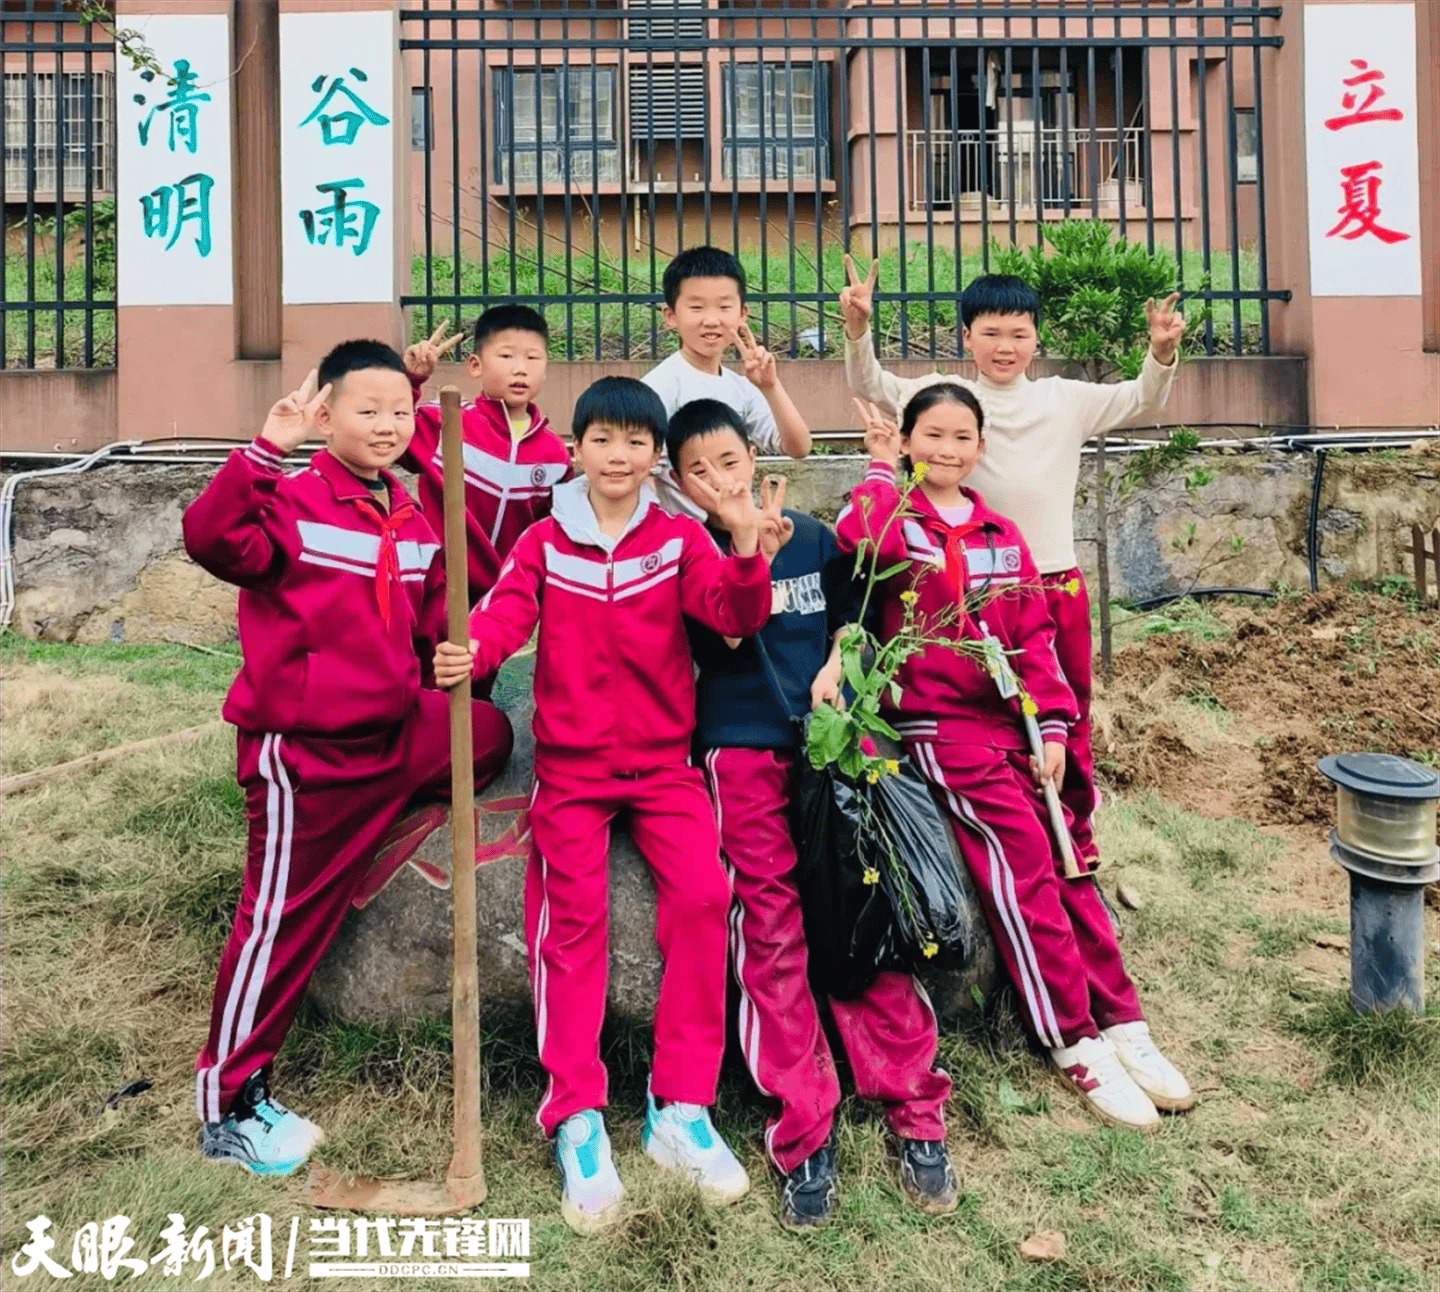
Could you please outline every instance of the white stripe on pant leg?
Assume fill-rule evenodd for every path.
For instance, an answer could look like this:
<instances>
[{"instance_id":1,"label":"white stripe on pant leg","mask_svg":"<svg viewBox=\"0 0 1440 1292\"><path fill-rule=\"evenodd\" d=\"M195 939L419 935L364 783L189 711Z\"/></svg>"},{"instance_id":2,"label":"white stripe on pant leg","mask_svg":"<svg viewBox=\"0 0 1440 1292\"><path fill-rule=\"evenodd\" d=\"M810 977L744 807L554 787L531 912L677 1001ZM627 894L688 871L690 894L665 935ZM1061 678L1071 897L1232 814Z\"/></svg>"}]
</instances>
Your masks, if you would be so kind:
<instances>
[{"instance_id":1,"label":"white stripe on pant leg","mask_svg":"<svg viewBox=\"0 0 1440 1292\"><path fill-rule=\"evenodd\" d=\"M955 818L976 828L986 848L989 867L991 893L1002 927L1015 955L1019 989L1040 1039L1055 1049L1062 1044L1046 990L1035 963L1023 917L1015 900L1013 885L1007 890L1002 873L1008 874L1008 867L993 835L979 821L972 810L951 791L932 745L915 745L923 768L944 794Z\"/></svg>"},{"instance_id":2,"label":"white stripe on pant leg","mask_svg":"<svg viewBox=\"0 0 1440 1292\"><path fill-rule=\"evenodd\" d=\"M545 857L536 845L534 850L540 866L541 907L537 916L535 940L531 950L534 966L532 990L536 1014L537 1038L537 1055L543 1064L548 1018L545 995L548 976L542 950L544 939L549 930L550 902L547 879L548 867ZM547 1085L536 1115L536 1122L543 1127L542 1114L553 1096L554 1076L547 1076ZM534 780L528 811L533 812L540 788L538 776Z\"/></svg>"},{"instance_id":3,"label":"white stripe on pant leg","mask_svg":"<svg viewBox=\"0 0 1440 1292\"><path fill-rule=\"evenodd\" d=\"M274 892L270 903L266 930L257 950L255 968L248 987L238 1025L235 1042L237 1046L253 1033L255 1014L268 977L268 968L287 896L294 828L294 791L282 760L281 737L277 735L272 750L272 758L281 788L280 802L282 825L280 852L275 869Z\"/></svg>"},{"instance_id":4,"label":"white stripe on pant leg","mask_svg":"<svg viewBox=\"0 0 1440 1292\"><path fill-rule=\"evenodd\" d=\"M1013 914L1020 941L1021 953L1030 970L1035 987L1035 994L1046 1025L1050 1030L1050 1042L1053 1049L1064 1045L1049 992L1042 975L1016 891L1013 873L998 838L966 799L961 796L959 800L968 818L981 833L999 864L1001 882L1004 886L1003 896ZM1044 1037L1043 1029L1037 1026L1037 1030Z\"/></svg>"},{"instance_id":5,"label":"white stripe on pant leg","mask_svg":"<svg viewBox=\"0 0 1440 1292\"><path fill-rule=\"evenodd\" d=\"M244 984L263 922L279 836L279 788L268 765L275 736L268 734L263 737L258 763L259 773L267 781L266 831L261 878L252 915L252 928L237 959L222 1016L215 1059L212 1065L201 1074L204 1079L204 1095L201 1110L202 1120L220 1121L219 1096L221 1067L233 1046L230 1038L236 1013L244 993Z\"/></svg>"},{"instance_id":6,"label":"white stripe on pant leg","mask_svg":"<svg viewBox=\"0 0 1440 1292\"><path fill-rule=\"evenodd\" d=\"M1046 1040L1044 1018L1034 999L1034 986L1027 962L1021 950L1014 920L1006 902L1006 895L999 878L997 859L987 840L981 837L986 849L989 866L991 892L1004 932L1014 951L1019 979L1015 985L1020 992L1037 1031L1042 1040ZM932 745L916 743L915 748L922 770L944 794L954 817L961 822L966 821L966 816L944 778L943 770Z\"/></svg>"}]
</instances>

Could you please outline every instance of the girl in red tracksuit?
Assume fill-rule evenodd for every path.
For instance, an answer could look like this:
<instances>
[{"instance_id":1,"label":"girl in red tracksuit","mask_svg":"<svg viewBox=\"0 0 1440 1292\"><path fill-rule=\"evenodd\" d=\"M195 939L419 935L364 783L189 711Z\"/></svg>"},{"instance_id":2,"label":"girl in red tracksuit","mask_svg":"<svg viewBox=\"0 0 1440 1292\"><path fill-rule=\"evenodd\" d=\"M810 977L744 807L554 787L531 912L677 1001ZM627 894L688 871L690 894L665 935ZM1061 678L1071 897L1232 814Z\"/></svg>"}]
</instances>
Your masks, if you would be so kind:
<instances>
[{"instance_id":1,"label":"girl in red tracksuit","mask_svg":"<svg viewBox=\"0 0 1440 1292\"><path fill-rule=\"evenodd\" d=\"M393 837L407 806L450 796L448 700L434 685L434 651L446 630L444 570L435 534L387 467L411 436L412 400L399 354L379 342L354 341L335 347L302 389L276 404L261 435L229 458L182 519L186 549L199 566L240 588L238 614L243 666L224 703L223 717L237 728L237 777L245 792L249 835L243 883L234 923L220 960L208 1039L197 1059L196 1093L204 1155L268 1176L296 1170L320 1138L319 1129L268 1096L268 1074L318 964L382 848L419 846L412 824L404 841ZM472 705L476 785L487 782L509 757L510 723L495 706L479 700ZM306 439L313 421L329 445L301 469L285 472L285 455Z\"/></svg>"},{"instance_id":2,"label":"girl in red tracksuit","mask_svg":"<svg viewBox=\"0 0 1440 1292\"><path fill-rule=\"evenodd\" d=\"M1063 781L1066 737L1077 716L1076 702L1054 656L1054 628L1035 566L1017 528L962 485L983 451L983 415L976 397L959 385L940 382L911 398L899 429L862 405L872 466L836 523L841 549L855 551L863 538L878 545L880 567L909 562L906 572L882 584L882 636L895 633L910 603L922 618L961 605L961 619L946 633L1003 650L1024 692L1019 694L1004 666L993 674L970 657L936 644L907 661L898 675L902 700L888 715L947 809L1002 958L1019 993L1025 1018L1067 1082L1103 1120L1144 1130L1154 1129L1158 1108L1187 1108L1194 1100L1186 1081L1151 1042L1133 984L1124 969L1110 917L1092 878L1062 879L1040 786ZM1034 705L1045 750L1042 766L1030 757L1019 707L1027 693ZM903 451L920 480L903 515L894 476Z\"/></svg>"}]
</instances>

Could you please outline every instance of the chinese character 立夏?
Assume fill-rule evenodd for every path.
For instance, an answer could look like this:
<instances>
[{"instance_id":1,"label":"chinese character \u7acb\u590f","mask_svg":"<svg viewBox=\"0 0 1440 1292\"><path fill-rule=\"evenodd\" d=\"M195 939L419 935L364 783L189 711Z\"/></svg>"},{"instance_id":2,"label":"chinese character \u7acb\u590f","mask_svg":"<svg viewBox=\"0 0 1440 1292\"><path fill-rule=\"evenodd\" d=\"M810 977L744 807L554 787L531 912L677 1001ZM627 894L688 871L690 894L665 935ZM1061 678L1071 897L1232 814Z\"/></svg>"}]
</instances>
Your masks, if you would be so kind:
<instances>
[{"instance_id":1,"label":"chinese character \u7acb\u590f","mask_svg":"<svg viewBox=\"0 0 1440 1292\"><path fill-rule=\"evenodd\" d=\"M1335 131L1354 125L1377 121L1403 121L1403 114L1399 108L1387 108L1371 111L1372 106L1387 92L1376 83L1384 79L1384 73L1378 70L1370 70L1367 62L1362 59L1351 59L1351 65L1359 70L1359 74L1344 80L1343 84L1348 87L1355 87L1363 84L1368 86L1366 100L1357 107L1357 95L1353 90L1342 95L1341 104L1346 114L1327 119L1324 123L1327 129Z\"/></svg>"},{"instance_id":2,"label":"chinese character \u7acb\u590f","mask_svg":"<svg viewBox=\"0 0 1440 1292\"><path fill-rule=\"evenodd\" d=\"M133 1278L145 1273L148 1267L146 1261L125 1255L134 1245L134 1241L124 1233L130 1223L128 1217L118 1215L109 1218L99 1225L92 1221L81 1226L76 1232L72 1245L72 1264L76 1272L99 1273L107 1280L113 1279L122 1265L128 1269Z\"/></svg>"},{"instance_id":3,"label":"chinese character \u7acb\u590f","mask_svg":"<svg viewBox=\"0 0 1440 1292\"><path fill-rule=\"evenodd\" d=\"M1369 232L1386 244L1390 244L1409 239L1409 234L1381 227L1377 222L1380 214L1378 195L1381 180L1377 173L1383 167L1377 160L1341 168L1342 206L1337 209L1342 218L1325 236L1353 240Z\"/></svg>"},{"instance_id":4,"label":"chinese character \u7acb\u590f","mask_svg":"<svg viewBox=\"0 0 1440 1292\"><path fill-rule=\"evenodd\" d=\"M169 111L169 130L168 145L171 152L175 151L177 139L193 154L197 151L198 137L196 129L199 103L211 101L210 94L194 92L197 76L187 59L176 60L171 98L152 107L144 120L138 124L139 139L142 147L147 145L150 129L156 112ZM148 69L140 73L142 80L149 82L155 79L155 72ZM146 96L138 93L132 97L136 103L142 105L146 104Z\"/></svg>"},{"instance_id":5,"label":"chinese character \u7acb\u590f","mask_svg":"<svg viewBox=\"0 0 1440 1292\"><path fill-rule=\"evenodd\" d=\"M365 104L345 83L343 77L335 77L325 95L312 111L299 125L303 126L318 118L321 128L323 144L328 145L337 144L348 145L353 143L360 128L366 121L377 126L389 124L389 120ZM331 101L339 93L349 99L354 108L336 113L327 111ZM311 85L312 92L319 93L326 79L322 74ZM368 79L360 69L352 67L349 71L353 77L362 82Z\"/></svg>"},{"instance_id":6,"label":"chinese character \u7acb\u590f","mask_svg":"<svg viewBox=\"0 0 1440 1292\"><path fill-rule=\"evenodd\" d=\"M47 1216L39 1215L25 1225L31 1236L12 1258L12 1270L17 1276L26 1277L42 1266L54 1278L68 1278L73 1276L72 1272L56 1262L49 1254L55 1246L55 1240L48 1235L51 1222ZM21 1257L27 1258L22 1268Z\"/></svg>"},{"instance_id":7,"label":"chinese character \u7acb\u590f","mask_svg":"<svg viewBox=\"0 0 1440 1292\"><path fill-rule=\"evenodd\" d=\"M199 1274L193 1276L194 1280L205 1279L215 1270L214 1241L208 1236L210 1231L206 1226L198 1226L192 1238L187 1239L184 1217L178 1213L169 1213L170 1224L162 1230L160 1236L166 1244L159 1253L150 1260L151 1266L163 1262L162 1273L167 1277L180 1277L188 1263L203 1263L203 1268Z\"/></svg>"},{"instance_id":8,"label":"chinese character \u7acb\u590f","mask_svg":"<svg viewBox=\"0 0 1440 1292\"><path fill-rule=\"evenodd\" d=\"M347 195L346 188L364 188L364 182L356 177L316 185L317 191L332 196L331 206L299 212L309 242L323 245L333 232L333 245L337 248L353 242L352 250L357 257L366 251L379 213L379 207L368 201L350 201Z\"/></svg>"},{"instance_id":9,"label":"chinese character \u7acb\u590f","mask_svg":"<svg viewBox=\"0 0 1440 1292\"><path fill-rule=\"evenodd\" d=\"M211 176L198 173L185 177L172 186L164 185L141 197L143 228L145 237L169 237L164 249L168 250L176 244L185 223L195 221L200 225L194 242L200 257L209 256L211 249L210 195L215 181Z\"/></svg>"},{"instance_id":10,"label":"chinese character \u7acb\u590f","mask_svg":"<svg viewBox=\"0 0 1440 1292\"><path fill-rule=\"evenodd\" d=\"M222 1228L222 1250L225 1269L229 1270L241 1260L263 1281L269 1282L272 1274L271 1219L268 1214L258 1213L240 1219L234 1231L227 1225Z\"/></svg>"}]
</instances>

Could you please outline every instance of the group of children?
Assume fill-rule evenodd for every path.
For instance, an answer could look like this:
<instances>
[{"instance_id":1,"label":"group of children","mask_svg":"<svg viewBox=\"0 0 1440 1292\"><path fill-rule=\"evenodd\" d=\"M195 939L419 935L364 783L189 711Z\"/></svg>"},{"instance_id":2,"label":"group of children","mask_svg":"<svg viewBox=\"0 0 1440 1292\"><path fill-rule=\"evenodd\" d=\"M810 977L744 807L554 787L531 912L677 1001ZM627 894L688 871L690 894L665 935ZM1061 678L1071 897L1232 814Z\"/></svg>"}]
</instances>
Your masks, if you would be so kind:
<instances>
[{"instance_id":1,"label":"group of children","mask_svg":"<svg viewBox=\"0 0 1440 1292\"><path fill-rule=\"evenodd\" d=\"M1060 786L1078 854L1093 867L1089 608L1073 552L1072 511L1081 445L1092 433L1157 414L1168 394L1183 326L1170 300L1151 312L1151 350L1139 380L1107 387L1025 374L1037 346L1038 302L1019 279L982 277L961 298L966 343L981 376L900 379L881 369L868 340L873 286L846 261L847 374L860 402L871 465L834 531L783 504L784 484L752 490L758 452L806 456L811 433L746 324L744 271L730 254L708 247L680 252L664 274L665 319L680 348L641 380L603 377L578 399L569 449L537 410L549 339L543 315L521 305L491 307L476 322L468 368L481 393L462 409L471 641L445 640L439 409L419 398L440 357L460 340L440 330L402 355L375 341L341 343L269 416L259 437L232 455L184 518L187 549L204 568L240 587L241 671L226 701L250 828L242 894L218 974L208 1039L196 1062L203 1154L273 1176L295 1171L321 1139L320 1129L273 1098L268 1075L314 969L349 906L372 895L447 815L449 688L470 686L477 789L505 764L513 732L488 695L497 668L536 633L534 763L525 918L539 1057L548 1079L536 1120L555 1148L565 1221L590 1233L616 1220L624 1193L606 1132L607 1077L599 1049L608 963L608 839L620 814L654 875L661 977L642 1143L650 1156L723 1204L748 1191L748 1173L710 1121L725 1041L727 965L738 983L740 1049L758 1088L775 1103L763 1147L781 1177L781 1224L800 1231L822 1223L838 1205L833 1127L840 1086L809 976L788 811L797 719L819 704L844 704L838 635L853 615L855 549L879 543L881 564L909 563L881 588L881 633L893 632L907 602L938 612L985 587L985 609L945 631L997 641L1037 706L1045 757L1029 760L1018 708L968 656L935 645L906 663L890 718L947 812L1027 1021L1066 1083L1102 1120L1143 1130L1194 1100L1185 1080L1154 1046L1094 880L1061 878L1040 787ZM937 1023L922 986L908 974L884 972L857 998L825 1000L861 1095L884 1103L904 1193L926 1213L946 1213L958 1203L943 1117L951 1081L936 1065ZM326 442L306 467L287 472L284 458L315 432ZM418 508L388 469L398 463L418 474ZM899 525L898 468L920 477ZM743 360L743 378L721 363L731 345Z\"/></svg>"}]
</instances>

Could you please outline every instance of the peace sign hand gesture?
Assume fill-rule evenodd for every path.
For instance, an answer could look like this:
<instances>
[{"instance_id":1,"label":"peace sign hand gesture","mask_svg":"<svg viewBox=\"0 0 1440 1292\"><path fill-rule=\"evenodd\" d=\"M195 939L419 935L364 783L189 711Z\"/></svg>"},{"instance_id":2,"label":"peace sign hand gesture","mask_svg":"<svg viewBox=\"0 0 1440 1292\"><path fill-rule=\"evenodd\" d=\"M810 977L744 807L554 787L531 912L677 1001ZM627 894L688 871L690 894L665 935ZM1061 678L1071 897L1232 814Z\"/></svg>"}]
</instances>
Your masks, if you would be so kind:
<instances>
[{"instance_id":1,"label":"peace sign hand gesture","mask_svg":"<svg viewBox=\"0 0 1440 1292\"><path fill-rule=\"evenodd\" d=\"M317 392L317 369L311 369L301 386L275 403L269 412L261 435L282 453L290 453L308 438L313 428L316 412L331 394L332 386L329 382Z\"/></svg>"},{"instance_id":2,"label":"peace sign hand gesture","mask_svg":"<svg viewBox=\"0 0 1440 1292\"><path fill-rule=\"evenodd\" d=\"M848 283L840 291L839 300L844 320L847 337L856 341L865 335L873 309L873 295L878 275L878 258L872 260L866 277L862 281L858 276L852 256L845 254L844 261Z\"/></svg>"},{"instance_id":3,"label":"peace sign hand gesture","mask_svg":"<svg viewBox=\"0 0 1440 1292\"><path fill-rule=\"evenodd\" d=\"M742 555L753 555L758 547L758 529L760 517L747 486L706 457L701 459L705 474L692 474L688 479L688 486L698 495L695 499L731 536L737 552Z\"/></svg>"},{"instance_id":4,"label":"peace sign hand gesture","mask_svg":"<svg viewBox=\"0 0 1440 1292\"><path fill-rule=\"evenodd\" d=\"M873 461L893 466L897 464L902 454L900 433L895 423L885 418L874 404L857 399L851 399L865 432L865 446Z\"/></svg>"},{"instance_id":5,"label":"peace sign hand gesture","mask_svg":"<svg viewBox=\"0 0 1440 1292\"><path fill-rule=\"evenodd\" d=\"M465 333L461 331L447 338L449 322L443 320L429 337L408 347L404 353L403 362L408 376L418 383L428 379L434 372L439 360L463 340Z\"/></svg>"},{"instance_id":6,"label":"peace sign hand gesture","mask_svg":"<svg viewBox=\"0 0 1440 1292\"><path fill-rule=\"evenodd\" d=\"M745 377L761 391L768 391L779 383L775 356L757 342L747 323L742 322L738 327L732 330L730 340L737 350L744 366Z\"/></svg>"},{"instance_id":7,"label":"peace sign hand gesture","mask_svg":"<svg viewBox=\"0 0 1440 1292\"><path fill-rule=\"evenodd\" d=\"M783 476L763 478L760 489L759 534L760 550L767 560L772 560L780 548L788 542L794 533L794 522L783 515L783 503L788 480Z\"/></svg>"},{"instance_id":8,"label":"peace sign hand gesture","mask_svg":"<svg viewBox=\"0 0 1440 1292\"><path fill-rule=\"evenodd\" d=\"M1186 329L1183 315L1176 313L1174 308L1179 299L1179 292L1170 294L1158 308L1153 299L1147 300L1145 306L1146 316L1150 331L1151 351L1157 362L1167 367L1174 359Z\"/></svg>"}]
</instances>

